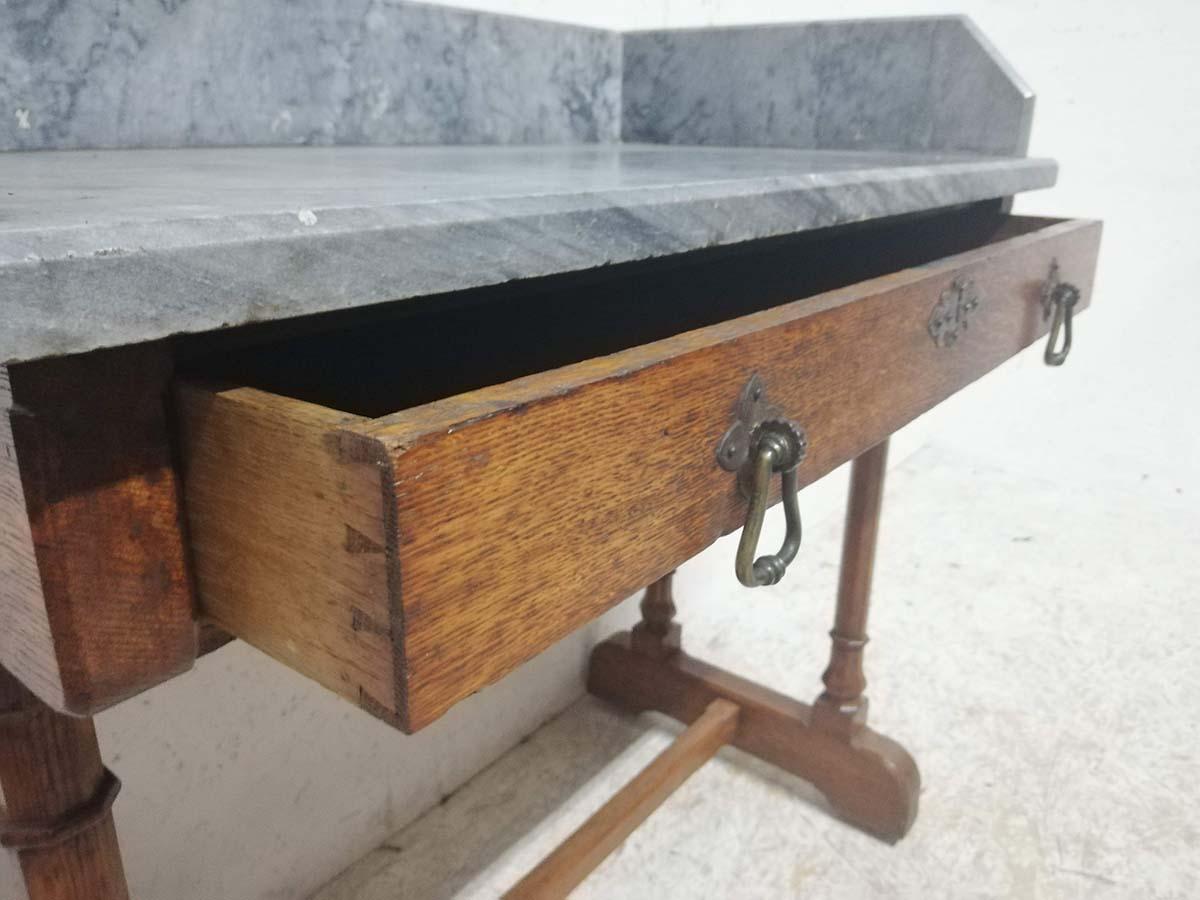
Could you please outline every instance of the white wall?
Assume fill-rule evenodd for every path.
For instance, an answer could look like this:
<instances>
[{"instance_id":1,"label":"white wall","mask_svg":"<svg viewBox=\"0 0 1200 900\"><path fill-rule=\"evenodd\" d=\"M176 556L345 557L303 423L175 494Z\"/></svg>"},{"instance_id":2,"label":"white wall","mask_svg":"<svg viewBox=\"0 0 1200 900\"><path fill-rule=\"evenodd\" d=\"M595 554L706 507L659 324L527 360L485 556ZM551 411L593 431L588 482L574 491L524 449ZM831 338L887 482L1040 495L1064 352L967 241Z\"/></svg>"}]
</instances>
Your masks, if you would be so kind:
<instances>
[{"instance_id":1,"label":"white wall","mask_svg":"<svg viewBox=\"0 0 1200 900\"><path fill-rule=\"evenodd\" d=\"M771 2L764 0L610 0L603 4L549 0L478 0L460 5L622 28L634 28L954 12L970 14L1039 94L1031 151L1061 160L1060 187L1018 201L1017 212L1104 217L1106 229L1095 307L1079 323L1073 357L1062 370L1046 370L1035 353L1026 354L910 427L894 443L893 464L934 435L969 458L988 457L1047 477L1069 468L1095 471L1097 482L1153 480L1184 492L1200 490L1200 441L1196 373L1200 306L1192 296L1200 282L1192 218L1200 208L1196 164L1200 156L1200 84L1194 42L1200 23L1197 5L1183 0L1136 3L1030 0ZM98 717L103 753L127 784L115 810L134 895L142 900L227 900L301 897L412 818L578 695L586 650L605 624L563 642L499 685L474 697L417 737L401 736L243 645L232 645L201 661L194 672ZM806 515L830 514L840 502L842 472L804 492ZM0 897L21 896L12 859L0 859ZM688 578L687 606L705 603L699 583ZM728 541L708 552L731 555Z\"/></svg>"}]
</instances>

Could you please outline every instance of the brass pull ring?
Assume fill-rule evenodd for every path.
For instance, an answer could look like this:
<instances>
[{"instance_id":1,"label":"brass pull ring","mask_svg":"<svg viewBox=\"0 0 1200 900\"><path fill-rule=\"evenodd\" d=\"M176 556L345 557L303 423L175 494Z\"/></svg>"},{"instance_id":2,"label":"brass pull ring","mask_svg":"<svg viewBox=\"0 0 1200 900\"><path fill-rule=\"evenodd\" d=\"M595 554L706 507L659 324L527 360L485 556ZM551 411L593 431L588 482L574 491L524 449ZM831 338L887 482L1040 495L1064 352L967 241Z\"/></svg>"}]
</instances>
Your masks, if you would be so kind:
<instances>
[{"instance_id":1,"label":"brass pull ring","mask_svg":"<svg viewBox=\"0 0 1200 900\"><path fill-rule=\"evenodd\" d=\"M803 535L798 505L798 481L796 470L807 450L807 442L803 429L782 419L762 422L754 452L749 497L747 519L736 554L735 571L740 582L747 587L773 585L780 581L799 549ZM755 555L768 504L771 478L775 472L781 472L782 496L786 526L785 539L779 551L756 559Z\"/></svg>"},{"instance_id":2,"label":"brass pull ring","mask_svg":"<svg viewBox=\"0 0 1200 900\"><path fill-rule=\"evenodd\" d=\"M1061 366L1068 357L1072 343L1072 331L1073 311L1081 296L1081 290L1072 283L1060 280L1058 274L1058 264L1056 260L1051 263L1051 270L1042 290L1043 318L1053 317L1044 354L1044 363L1050 366ZM1060 332L1062 336L1061 348L1056 349L1059 344Z\"/></svg>"}]
</instances>

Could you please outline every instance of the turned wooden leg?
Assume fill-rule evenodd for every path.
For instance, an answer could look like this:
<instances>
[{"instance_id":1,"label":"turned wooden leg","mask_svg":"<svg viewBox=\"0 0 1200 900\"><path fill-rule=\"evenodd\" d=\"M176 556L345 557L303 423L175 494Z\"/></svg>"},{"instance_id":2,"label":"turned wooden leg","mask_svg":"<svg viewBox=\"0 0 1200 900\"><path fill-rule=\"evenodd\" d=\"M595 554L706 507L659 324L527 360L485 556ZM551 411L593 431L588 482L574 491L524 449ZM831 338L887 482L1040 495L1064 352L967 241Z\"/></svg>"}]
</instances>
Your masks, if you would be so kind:
<instances>
[{"instance_id":1,"label":"turned wooden leg","mask_svg":"<svg viewBox=\"0 0 1200 900\"><path fill-rule=\"evenodd\" d=\"M830 632L831 644L830 661L822 677L825 689L815 704L815 722L828 728L848 731L866 723L867 700L863 695L866 685L863 669L863 652L868 639L866 628L888 448L886 440L853 460L834 627Z\"/></svg>"},{"instance_id":2,"label":"turned wooden leg","mask_svg":"<svg viewBox=\"0 0 1200 900\"><path fill-rule=\"evenodd\" d=\"M634 711L657 710L690 725L715 699L727 699L741 710L732 745L805 779L818 788L836 813L847 822L891 843L905 836L916 816L920 779L915 762L902 746L866 727L865 679L862 670L862 651L866 641L867 608L887 449L886 442L865 453L853 463L847 525L830 664L824 675L825 690L812 707L693 658L680 649L668 576L650 587L643 602L643 620L629 633L618 634L593 649L588 684L590 692Z\"/></svg>"},{"instance_id":3,"label":"turned wooden leg","mask_svg":"<svg viewBox=\"0 0 1200 900\"><path fill-rule=\"evenodd\" d=\"M5 670L0 669L0 781L5 809L0 824L0 845L17 851L30 900L128 900L128 892L110 808L120 784L102 764L92 719L64 716L46 707Z\"/></svg>"},{"instance_id":4,"label":"turned wooden leg","mask_svg":"<svg viewBox=\"0 0 1200 900\"><path fill-rule=\"evenodd\" d=\"M631 632L631 646L634 651L655 659L662 659L679 650L681 643L681 626L673 620L676 610L673 597L672 583L674 572L670 572L648 587L640 605L642 620L634 626Z\"/></svg>"},{"instance_id":5,"label":"turned wooden leg","mask_svg":"<svg viewBox=\"0 0 1200 900\"><path fill-rule=\"evenodd\" d=\"M916 816L920 783L919 772L914 760L899 744L866 728L868 703L864 693L867 684L863 669L863 653L867 640L867 618L889 443L885 440L856 458L852 464L834 628L831 632L831 659L822 677L825 687L812 708L812 726L846 741L856 761L824 791L827 799L843 817L875 832L898 837L907 832ZM875 783L872 796L864 797L850 781L862 775L855 768L867 772Z\"/></svg>"}]
</instances>

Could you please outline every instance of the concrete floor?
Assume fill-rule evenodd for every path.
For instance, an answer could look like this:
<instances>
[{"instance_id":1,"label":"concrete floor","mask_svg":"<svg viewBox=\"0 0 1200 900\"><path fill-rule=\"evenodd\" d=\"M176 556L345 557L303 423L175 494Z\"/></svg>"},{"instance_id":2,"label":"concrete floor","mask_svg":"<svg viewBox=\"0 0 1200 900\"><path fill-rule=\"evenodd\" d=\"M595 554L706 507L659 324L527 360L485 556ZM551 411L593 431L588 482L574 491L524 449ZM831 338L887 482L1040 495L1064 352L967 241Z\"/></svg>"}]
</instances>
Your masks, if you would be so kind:
<instances>
[{"instance_id":1,"label":"concrete floor","mask_svg":"<svg viewBox=\"0 0 1200 900\"><path fill-rule=\"evenodd\" d=\"M1183 482L1089 466L1047 465L1045 473L980 463L934 441L890 472L867 662L873 726L906 744L923 771L921 811L912 833L896 848L879 843L829 818L811 787L731 749L699 772L574 893L577 898L963 898L1182 898L1200 896L1200 767L1198 761L1200 605L1195 603L1200 522ZM679 729L662 718L626 716L585 697L313 896L313 900L496 898L657 753ZM828 490L807 506L825 510L809 527L798 567L779 587L747 592L732 579L729 538L681 570L676 598L690 652L807 700L816 692L825 655L842 521Z\"/></svg>"}]
</instances>

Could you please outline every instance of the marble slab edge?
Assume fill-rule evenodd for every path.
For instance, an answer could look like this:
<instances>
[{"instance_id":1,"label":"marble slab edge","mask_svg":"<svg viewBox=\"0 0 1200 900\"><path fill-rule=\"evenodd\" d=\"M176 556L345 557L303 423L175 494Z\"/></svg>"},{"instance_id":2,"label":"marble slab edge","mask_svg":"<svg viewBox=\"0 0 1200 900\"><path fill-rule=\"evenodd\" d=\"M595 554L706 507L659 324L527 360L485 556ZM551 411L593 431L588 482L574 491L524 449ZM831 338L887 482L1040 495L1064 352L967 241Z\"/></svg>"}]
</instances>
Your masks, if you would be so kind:
<instances>
[{"instance_id":1,"label":"marble slab edge","mask_svg":"<svg viewBox=\"0 0 1200 900\"><path fill-rule=\"evenodd\" d=\"M8 259L0 258L0 296L4 297L0 360L10 363L373 304L603 266L998 197L1053 185L1057 166L1048 159L973 161L688 185L359 208L313 209L315 224L300 226L294 213L239 216L208 221L198 232L194 220L106 226L101 251L87 228L71 228L33 235L7 232ZM16 258L11 249L36 243L40 252Z\"/></svg>"}]
</instances>

